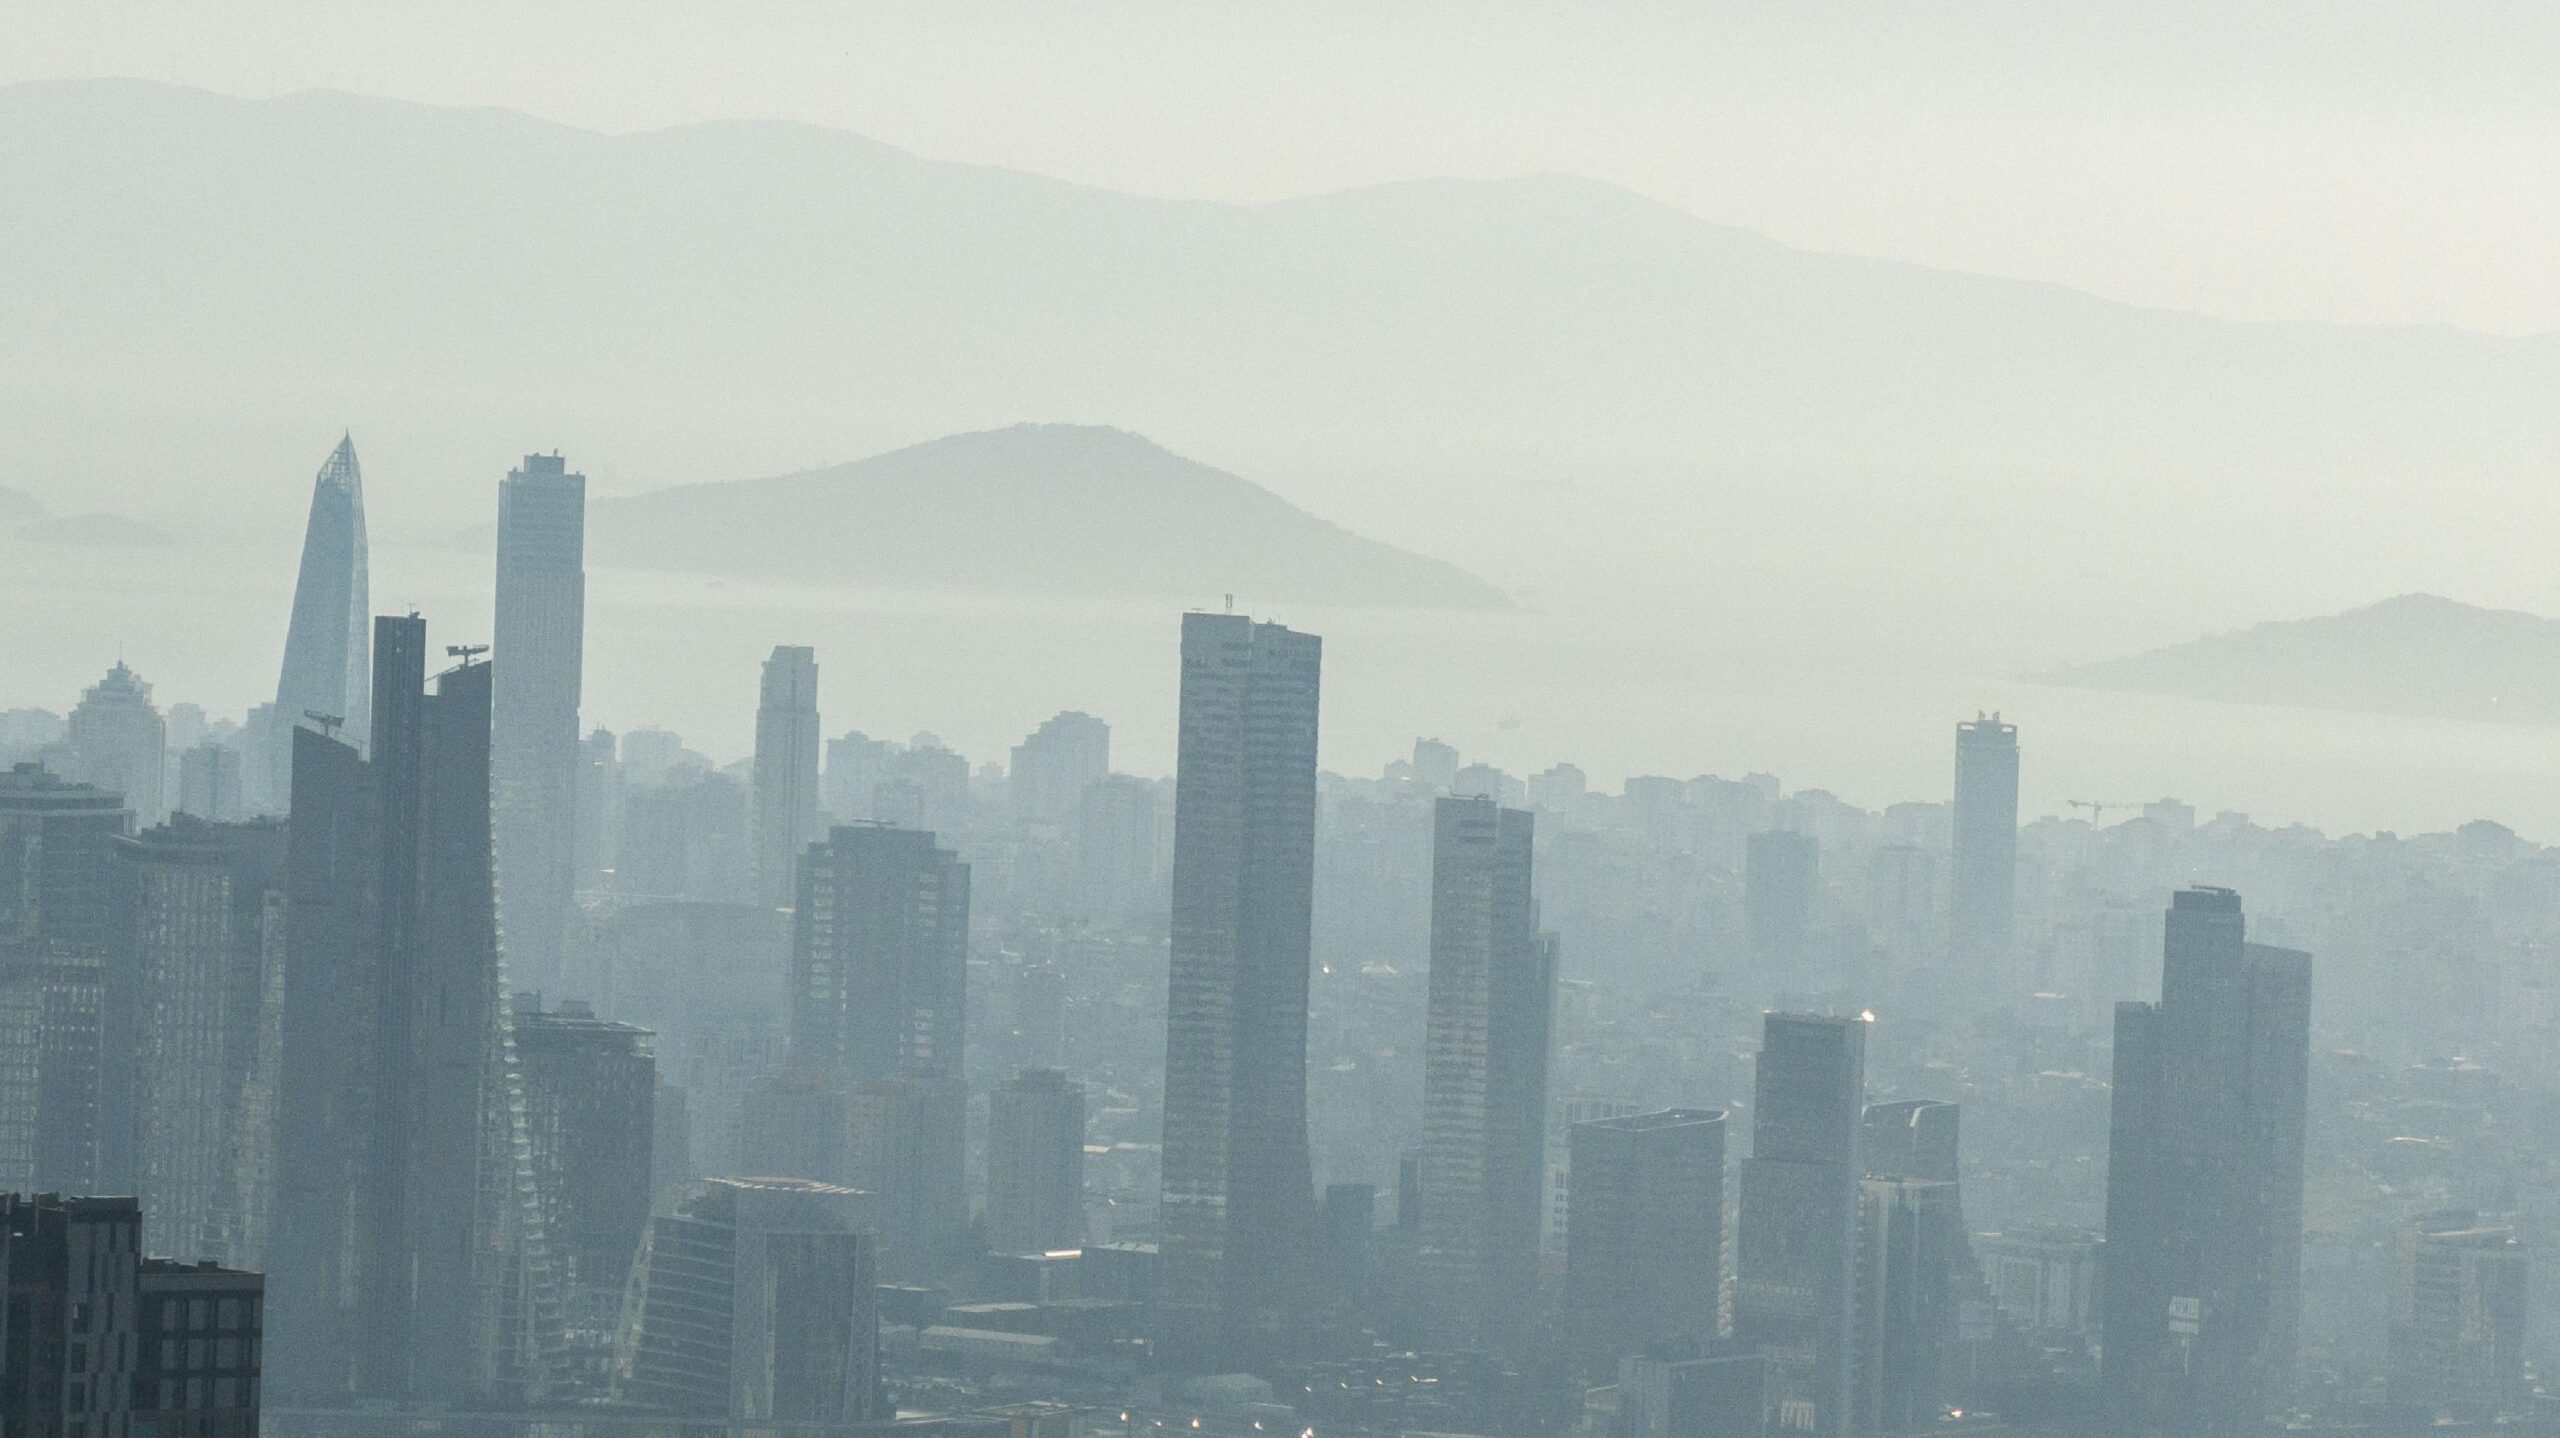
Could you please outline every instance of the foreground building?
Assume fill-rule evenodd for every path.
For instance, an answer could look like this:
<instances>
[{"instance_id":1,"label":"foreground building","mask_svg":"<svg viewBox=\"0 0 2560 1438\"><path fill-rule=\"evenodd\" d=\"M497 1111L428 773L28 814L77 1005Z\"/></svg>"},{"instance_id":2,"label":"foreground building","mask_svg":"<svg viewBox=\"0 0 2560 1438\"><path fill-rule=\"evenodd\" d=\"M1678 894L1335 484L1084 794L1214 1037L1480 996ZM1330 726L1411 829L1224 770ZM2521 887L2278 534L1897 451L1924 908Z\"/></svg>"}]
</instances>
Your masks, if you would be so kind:
<instances>
[{"instance_id":1,"label":"foreground building","mask_svg":"<svg viewBox=\"0 0 2560 1438\"><path fill-rule=\"evenodd\" d=\"M2167 917L2160 1003L2117 1005L2103 1276L2103 1390L2111 1413L2128 1433L2218 1434L2248 1430L2281 1400L2294 1362L2299 1309L2311 964L2306 954L2247 942L2241 897L2228 889L2199 887L2177 892Z\"/></svg>"},{"instance_id":2,"label":"foreground building","mask_svg":"<svg viewBox=\"0 0 2560 1438\"><path fill-rule=\"evenodd\" d=\"M1806 1431L1838 1438L1853 1431L1852 1376L1860 1195L1865 1022L1860 1019L1771 1013L1765 1019L1754 1079L1752 1149L1742 1168L1733 1336L1767 1355L1777 1396L1807 1412Z\"/></svg>"},{"instance_id":3,"label":"foreground building","mask_svg":"<svg viewBox=\"0 0 2560 1438\"><path fill-rule=\"evenodd\" d=\"M1659 1112L1589 1120L1572 1125L1566 1291L1567 1328L1579 1360L1594 1371L1609 1371L1617 1360L1661 1347L1691 1351L1717 1335L1725 1211L1726 1115L1723 1110L1665 1110Z\"/></svg>"},{"instance_id":4,"label":"foreground building","mask_svg":"<svg viewBox=\"0 0 2560 1438\"><path fill-rule=\"evenodd\" d=\"M1307 1270L1317 1226L1305 1101L1321 640L1239 615L1192 613L1183 617L1160 1219L1162 1267L1156 1313L1156 1352L1181 1366L1254 1367L1293 1347L1307 1307Z\"/></svg>"}]
</instances>

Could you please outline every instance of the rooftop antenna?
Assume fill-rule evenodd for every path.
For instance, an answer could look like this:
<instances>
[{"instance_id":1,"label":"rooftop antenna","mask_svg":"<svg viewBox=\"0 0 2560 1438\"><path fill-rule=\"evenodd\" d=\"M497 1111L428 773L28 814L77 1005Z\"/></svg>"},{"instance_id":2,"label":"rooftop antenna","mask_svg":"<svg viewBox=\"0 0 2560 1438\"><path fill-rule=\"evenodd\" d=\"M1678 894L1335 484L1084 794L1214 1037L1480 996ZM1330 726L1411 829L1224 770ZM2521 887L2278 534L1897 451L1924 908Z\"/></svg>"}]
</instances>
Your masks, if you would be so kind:
<instances>
[{"instance_id":1,"label":"rooftop antenna","mask_svg":"<svg viewBox=\"0 0 2560 1438\"><path fill-rule=\"evenodd\" d=\"M469 644L449 645L445 648L448 656L459 659L462 667L469 667L475 657L487 653L490 647L486 644L473 645Z\"/></svg>"},{"instance_id":2,"label":"rooftop antenna","mask_svg":"<svg viewBox=\"0 0 2560 1438\"><path fill-rule=\"evenodd\" d=\"M335 740L339 729L345 724L345 716L325 713L314 710L305 710L303 716L307 720L318 726L326 737Z\"/></svg>"}]
</instances>

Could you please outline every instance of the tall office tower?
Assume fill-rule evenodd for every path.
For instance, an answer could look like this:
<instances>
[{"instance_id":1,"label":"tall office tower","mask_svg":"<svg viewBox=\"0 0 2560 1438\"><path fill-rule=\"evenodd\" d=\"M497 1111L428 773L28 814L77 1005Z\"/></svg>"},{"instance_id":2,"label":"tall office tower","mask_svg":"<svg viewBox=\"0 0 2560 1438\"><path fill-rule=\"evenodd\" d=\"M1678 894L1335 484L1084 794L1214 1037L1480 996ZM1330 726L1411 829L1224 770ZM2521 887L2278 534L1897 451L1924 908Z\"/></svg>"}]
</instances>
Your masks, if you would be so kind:
<instances>
[{"instance_id":1,"label":"tall office tower","mask_svg":"<svg viewBox=\"0 0 2560 1438\"><path fill-rule=\"evenodd\" d=\"M134 1433L138 1435L197 1435L201 1438L257 1438L260 1433L264 1277L261 1273L200 1261L145 1257L137 1267L134 1303Z\"/></svg>"},{"instance_id":2,"label":"tall office tower","mask_svg":"<svg viewBox=\"0 0 2560 1438\"><path fill-rule=\"evenodd\" d=\"M2219 1434L2253 1427L2281 1397L2294 1359L2298 1323L2311 967L2306 954L2247 942L2241 897L2228 889L2198 887L2178 892L2167 915L2160 1002L2117 1005L2103 1279L2101 1387L2111 1411L2128 1432Z\"/></svg>"},{"instance_id":3,"label":"tall office tower","mask_svg":"<svg viewBox=\"0 0 2560 1438\"><path fill-rule=\"evenodd\" d=\"M1752 1150L1742 1167L1733 1334L1770 1357L1773 1381L1782 1399L1809 1407L1808 1431L1837 1438L1852 1431L1851 1377L1855 1263L1859 1222L1865 1023L1858 1019L1770 1013L1766 1018L1754 1084Z\"/></svg>"},{"instance_id":4,"label":"tall office tower","mask_svg":"<svg viewBox=\"0 0 2560 1438\"><path fill-rule=\"evenodd\" d=\"M141 826L157 824L166 812L162 802L166 754L165 723L151 701L151 687L119 660L97 684L86 690L69 716L67 730L72 779L122 796Z\"/></svg>"},{"instance_id":5,"label":"tall office tower","mask_svg":"<svg viewBox=\"0 0 2560 1438\"><path fill-rule=\"evenodd\" d=\"M880 817L873 812L874 791L886 776L888 760L898 747L890 741L873 739L856 730L825 743L825 767L822 783L823 804L834 823L849 824Z\"/></svg>"},{"instance_id":6,"label":"tall office tower","mask_svg":"<svg viewBox=\"0 0 2560 1438\"><path fill-rule=\"evenodd\" d=\"M1853 1380L1854 1426L1859 1433L1898 1435L1938 1423L1952 1394L1959 1301L1972 1266L1958 1183L1958 1107L1928 1100L1868 1105L1860 1143L1866 1175L1861 1184Z\"/></svg>"},{"instance_id":7,"label":"tall office tower","mask_svg":"<svg viewBox=\"0 0 2560 1438\"><path fill-rule=\"evenodd\" d=\"M807 1180L713 1179L674 1213L652 1218L635 1277L614 1379L616 1398L695 1419L847 1425L890 1416L880 1385L876 1272L871 1238L861 1230L860 1193Z\"/></svg>"},{"instance_id":8,"label":"tall office tower","mask_svg":"<svg viewBox=\"0 0 2560 1438\"><path fill-rule=\"evenodd\" d=\"M355 1395L397 1401L506 1401L540 1396L557 1355L560 1315L515 1064L497 944L491 826L491 665L464 663L425 693L426 625L414 616L377 621L370 760L312 730L297 735L287 847L288 912L282 1023L281 1139L274 1257L280 1388L324 1403Z\"/></svg>"},{"instance_id":9,"label":"tall office tower","mask_svg":"<svg viewBox=\"0 0 2560 1438\"><path fill-rule=\"evenodd\" d=\"M1008 792L1016 823L1062 827L1074 818L1087 788L1109 773L1110 727L1105 721L1080 711L1068 711L1052 717L1012 749Z\"/></svg>"},{"instance_id":10,"label":"tall office tower","mask_svg":"<svg viewBox=\"0 0 2560 1438\"><path fill-rule=\"evenodd\" d=\"M868 1194L881 1276L884 1282L919 1284L936 1282L967 1255L962 1252L967 1223L966 1144L967 1090L959 1077L874 1077L856 1086L844 1101L844 1171L849 1185Z\"/></svg>"},{"instance_id":11,"label":"tall office tower","mask_svg":"<svg viewBox=\"0 0 2560 1438\"><path fill-rule=\"evenodd\" d=\"M271 1179L275 1032L283 977L285 832L279 821L218 825L180 815L170 824L119 842L121 902L126 931L114 964L130 997L110 1011L113 1051L131 1056L107 1119L125 1129L116 1141L131 1145L130 1181L142 1203L149 1249L251 1267L262 1260Z\"/></svg>"},{"instance_id":12,"label":"tall office tower","mask_svg":"<svg viewBox=\"0 0 2560 1438\"><path fill-rule=\"evenodd\" d=\"M793 923L791 1061L846 1093L868 1080L897 1077L957 1080L962 1074L969 904L969 867L925 832L865 825L840 827L806 851Z\"/></svg>"},{"instance_id":13,"label":"tall office tower","mask_svg":"<svg viewBox=\"0 0 2560 1438\"><path fill-rule=\"evenodd\" d=\"M1085 1236L1083 1201L1085 1090L1060 1070L1023 1070L993 1092L990 1109L986 1227L988 1248L995 1253L1033 1253L1080 1246Z\"/></svg>"},{"instance_id":14,"label":"tall office tower","mask_svg":"<svg viewBox=\"0 0 2560 1438\"><path fill-rule=\"evenodd\" d=\"M101 1181L101 1139L106 1080L119 1067L108 1062L103 1023L108 973L105 948L0 937L0 1051L9 1057L0 1067L0 1192L94 1192L109 1186Z\"/></svg>"},{"instance_id":15,"label":"tall office tower","mask_svg":"<svg viewBox=\"0 0 2560 1438\"><path fill-rule=\"evenodd\" d=\"M132 827L132 814L122 793L63 780L34 763L20 763L0 776L0 939L102 951L114 940L115 842Z\"/></svg>"},{"instance_id":16,"label":"tall office tower","mask_svg":"<svg viewBox=\"0 0 2560 1438\"><path fill-rule=\"evenodd\" d=\"M1424 1161L1420 1263L1429 1290L1426 1308L1442 1342L1455 1348L1518 1352L1533 1320L1540 1244L1548 1058L1555 977L1549 945L1541 944L1532 889L1532 815L1485 797L1443 798L1435 802L1430 954L1423 1084Z\"/></svg>"},{"instance_id":17,"label":"tall office tower","mask_svg":"<svg viewBox=\"0 0 2560 1438\"><path fill-rule=\"evenodd\" d=\"M1306 1069L1321 639L1242 616L1190 613L1183 618L1160 1217L1157 1351L1178 1363L1250 1368L1292 1345L1305 1303L1300 1286L1316 1223L1306 1106Z\"/></svg>"},{"instance_id":18,"label":"tall office tower","mask_svg":"<svg viewBox=\"0 0 2560 1438\"><path fill-rule=\"evenodd\" d=\"M244 737L256 762L246 776L249 802L260 812L281 812L290 794L293 731L312 725L353 735L359 750L370 733L370 612L367 539L360 471L350 438L342 438L315 478L276 696L262 723L253 723Z\"/></svg>"},{"instance_id":19,"label":"tall office tower","mask_svg":"<svg viewBox=\"0 0 2560 1438\"><path fill-rule=\"evenodd\" d=\"M2019 781L2018 729L1995 714L1957 725L1949 927L1949 966L1955 990L1968 998L1992 995L2007 979L2013 936Z\"/></svg>"},{"instance_id":20,"label":"tall office tower","mask_svg":"<svg viewBox=\"0 0 2560 1438\"><path fill-rule=\"evenodd\" d=\"M754 754L752 824L758 903L778 907L794 903L797 868L803 849L819 837L820 718L817 706L818 669L812 647L776 646L763 669Z\"/></svg>"},{"instance_id":21,"label":"tall office tower","mask_svg":"<svg viewBox=\"0 0 2560 1438\"><path fill-rule=\"evenodd\" d=\"M1085 904L1102 913L1115 915L1153 906L1156 901L1157 795L1154 783L1127 775L1107 775L1086 788L1078 804L1075 834L1079 891Z\"/></svg>"},{"instance_id":22,"label":"tall office tower","mask_svg":"<svg viewBox=\"0 0 2560 1438\"><path fill-rule=\"evenodd\" d=\"M1723 1254L1726 1116L1723 1110L1666 1110L1576 1123L1570 1129L1570 1222L1567 1231L1566 1317L1569 1339L1580 1362L1599 1371L1613 1368L1616 1359L1660 1345L1700 1344L1717 1336Z\"/></svg>"},{"instance_id":23,"label":"tall office tower","mask_svg":"<svg viewBox=\"0 0 2560 1438\"><path fill-rule=\"evenodd\" d=\"M179 788L175 812L214 822L234 822L245 816L239 751L221 742L206 739L184 750L179 757Z\"/></svg>"},{"instance_id":24,"label":"tall office tower","mask_svg":"<svg viewBox=\"0 0 2560 1438\"><path fill-rule=\"evenodd\" d=\"M1819 881L1819 847L1811 834L1774 830L1751 834L1745 844L1744 897L1746 936L1754 968L1764 982L1801 989L1810 985L1809 963Z\"/></svg>"},{"instance_id":25,"label":"tall office tower","mask_svg":"<svg viewBox=\"0 0 2560 1438\"><path fill-rule=\"evenodd\" d=\"M578 889L604 888L614 866L623 797L622 770L617 758L615 736L611 731L597 727L581 742L576 783L576 820L573 838L573 880Z\"/></svg>"},{"instance_id":26,"label":"tall office tower","mask_svg":"<svg viewBox=\"0 0 2560 1438\"><path fill-rule=\"evenodd\" d=\"M1713 1357L1646 1355L1623 1356L1617 1366L1620 1407L1618 1432L1626 1438L1765 1438L1771 1416L1765 1360L1756 1354L1724 1354Z\"/></svg>"},{"instance_id":27,"label":"tall office tower","mask_svg":"<svg viewBox=\"0 0 2560 1438\"><path fill-rule=\"evenodd\" d=\"M2474 1421L2517 1413L2527 1401L2523 1343L2530 1283L2530 1251L2518 1239L2513 1224L2466 1210L2438 1210L2402 1222L2397 1237L2388 1334L2387 1396L2391 1407L2422 1422L2443 1419Z\"/></svg>"},{"instance_id":28,"label":"tall office tower","mask_svg":"<svg viewBox=\"0 0 2560 1438\"><path fill-rule=\"evenodd\" d=\"M514 1035L532 1163L538 1187L552 1205L550 1239L591 1319L609 1321L616 1311L651 1208L657 1066L648 1030L597 1018L586 1004L569 1002L547 1011L518 999Z\"/></svg>"},{"instance_id":29,"label":"tall office tower","mask_svg":"<svg viewBox=\"0 0 2560 1438\"><path fill-rule=\"evenodd\" d=\"M498 676L491 734L501 934L516 982L533 989L556 984L563 966L575 885L574 848L583 649L585 476L570 472L558 454L529 456L500 485L493 643Z\"/></svg>"}]
</instances>

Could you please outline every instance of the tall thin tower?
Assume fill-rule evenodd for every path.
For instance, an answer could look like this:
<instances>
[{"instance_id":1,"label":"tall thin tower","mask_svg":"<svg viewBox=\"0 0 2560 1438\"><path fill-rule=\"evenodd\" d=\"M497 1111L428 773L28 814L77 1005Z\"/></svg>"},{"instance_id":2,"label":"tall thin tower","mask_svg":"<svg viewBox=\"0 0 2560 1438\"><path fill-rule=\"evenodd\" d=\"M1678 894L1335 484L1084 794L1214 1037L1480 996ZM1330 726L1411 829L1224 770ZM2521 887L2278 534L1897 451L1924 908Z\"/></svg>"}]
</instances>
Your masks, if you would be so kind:
<instances>
[{"instance_id":1,"label":"tall thin tower","mask_svg":"<svg viewBox=\"0 0 2560 1438\"><path fill-rule=\"evenodd\" d=\"M1955 999L1971 1002L1994 993L2007 978L2013 931L2019 782L2017 727L1993 715L1958 724L1953 808L1949 970Z\"/></svg>"},{"instance_id":2,"label":"tall thin tower","mask_svg":"<svg viewBox=\"0 0 2560 1438\"><path fill-rule=\"evenodd\" d=\"M1237 615L1192 613L1183 617L1162 1180L1157 1350L1178 1363L1249 1366L1286 1353L1304 1309L1303 1278L1316 1224L1306 1110L1306 1060L1321 639Z\"/></svg>"},{"instance_id":3,"label":"tall thin tower","mask_svg":"<svg viewBox=\"0 0 2560 1438\"><path fill-rule=\"evenodd\" d=\"M576 780L579 757L584 592L583 549L585 477L568 471L558 454L528 455L500 486L493 643L497 660L491 736L501 933L515 979L537 989L555 980L561 971L574 889Z\"/></svg>"},{"instance_id":4,"label":"tall thin tower","mask_svg":"<svg viewBox=\"0 0 2560 1438\"><path fill-rule=\"evenodd\" d=\"M758 903L779 907L793 903L799 857L808 844L821 837L818 820L821 734L817 699L818 667L810 646L775 646L763 669L754 756L752 824Z\"/></svg>"},{"instance_id":5,"label":"tall thin tower","mask_svg":"<svg viewBox=\"0 0 2560 1438\"><path fill-rule=\"evenodd\" d=\"M314 722L309 715L336 716L361 751L370 730L369 701L371 678L367 535L359 464L350 437L343 437L315 478L277 694L267 731L263 791L251 797L261 810L281 810L290 794L291 731Z\"/></svg>"},{"instance_id":6,"label":"tall thin tower","mask_svg":"<svg viewBox=\"0 0 2560 1438\"><path fill-rule=\"evenodd\" d=\"M1478 796L1436 800L1423 1105L1424 1131L1421 1244L1429 1311L1443 1341L1516 1353L1535 1306L1543 1191L1548 1049L1554 973L1552 948L1539 940L1532 889L1532 815Z\"/></svg>"}]
</instances>

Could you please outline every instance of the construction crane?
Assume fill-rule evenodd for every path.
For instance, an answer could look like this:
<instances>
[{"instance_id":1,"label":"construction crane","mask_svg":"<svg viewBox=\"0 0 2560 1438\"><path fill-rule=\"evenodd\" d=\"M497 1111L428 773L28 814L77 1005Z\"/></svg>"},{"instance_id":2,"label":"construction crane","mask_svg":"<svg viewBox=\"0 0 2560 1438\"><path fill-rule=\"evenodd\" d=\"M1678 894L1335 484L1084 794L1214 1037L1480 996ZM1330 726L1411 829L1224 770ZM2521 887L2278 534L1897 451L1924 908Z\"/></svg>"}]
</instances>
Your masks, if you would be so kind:
<instances>
[{"instance_id":1,"label":"construction crane","mask_svg":"<svg viewBox=\"0 0 2560 1438\"><path fill-rule=\"evenodd\" d=\"M2139 811L2144 805L2144 801L2127 801L2067 799L2066 804L2070 807L2089 811L2092 827L2103 827L2103 815L2110 810L2130 810Z\"/></svg>"},{"instance_id":2,"label":"construction crane","mask_svg":"<svg viewBox=\"0 0 2560 1438\"><path fill-rule=\"evenodd\" d=\"M449 645L445 648L448 656L459 659L462 667L469 667L475 657L487 653L490 647L486 644L473 645L469 644Z\"/></svg>"}]
</instances>

